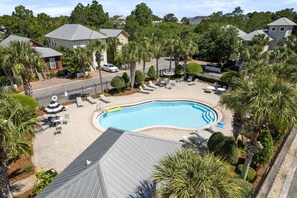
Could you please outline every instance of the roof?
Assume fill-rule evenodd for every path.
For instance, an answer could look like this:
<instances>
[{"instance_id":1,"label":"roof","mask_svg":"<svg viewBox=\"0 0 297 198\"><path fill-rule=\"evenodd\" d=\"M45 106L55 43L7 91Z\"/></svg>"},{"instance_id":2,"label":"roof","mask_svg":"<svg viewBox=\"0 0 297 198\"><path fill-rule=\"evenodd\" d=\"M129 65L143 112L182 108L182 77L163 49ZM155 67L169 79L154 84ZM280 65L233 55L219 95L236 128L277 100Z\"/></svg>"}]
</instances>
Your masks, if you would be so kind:
<instances>
[{"instance_id":1,"label":"roof","mask_svg":"<svg viewBox=\"0 0 297 198\"><path fill-rule=\"evenodd\" d=\"M51 57L59 56L63 55L59 52L53 49L46 47L34 47L35 50L39 52L42 58L46 58Z\"/></svg>"},{"instance_id":2,"label":"roof","mask_svg":"<svg viewBox=\"0 0 297 198\"><path fill-rule=\"evenodd\" d=\"M124 33L128 38L129 36L129 34L124 31L125 30L117 29L100 29L99 31L108 37L113 38L117 37L119 34Z\"/></svg>"},{"instance_id":3,"label":"roof","mask_svg":"<svg viewBox=\"0 0 297 198\"><path fill-rule=\"evenodd\" d=\"M200 18L205 19L210 17L208 16L196 16L189 19L193 19Z\"/></svg>"},{"instance_id":4,"label":"roof","mask_svg":"<svg viewBox=\"0 0 297 198\"><path fill-rule=\"evenodd\" d=\"M154 190L154 186L150 178L151 178L154 167L166 154L171 153L181 148L182 144L178 142L169 141L134 132L130 132L112 128L109 128L97 139L80 155L36 197L44 197L66 198L74 196L87 198L89 197L107 198L120 197L143 197L140 193L151 194ZM91 165L86 165L86 160L90 161Z\"/></svg>"},{"instance_id":5,"label":"roof","mask_svg":"<svg viewBox=\"0 0 297 198\"><path fill-rule=\"evenodd\" d=\"M297 25L297 24L292 21L289 19L285 17L283 17L279 19L268 24L268 26L273 26L288 25L293 26Z\"/></svg>"},{"instance_id":6,"label":"roof","mask_svg":"<svg viewBox=\"0 0 297 198\"><path fill-rule=\"evenodd\" d=\"M236 29L238 34L238 37L242 38L247 35L247 33L236 27L232 25L227 25L224 27L228 28L232 27Z\"/></svg>"},{"instance_id":7,"label":"roof","mask_svg":"<svg viewBox=\"0 0 297 198\"><path fill-rule=\"evenodd\" d=\"M247 34L241 38L246 41L252 41L255 36L258 35L264 34L265 36L269 38L269 42L270 41L274 40L266 33L268 31L266 30L256 30L252 32L248 34Z\"/></svg>"},{"instance_id":8,"label":"roof","mask_svg":"<svg viewBox=\"0 0 297 198\"><path fill-rule=\"evenodd\" d=\"M72 40L70 41L79 40L86 40L99 39L103 39L107 38L106 36L96 31L90 29L86 27L79 24L66 24L62 26L45 35L45 37L52 38L54 38L64 40Z\"/></svg>"},{"instance_id":9,"label":"roof","mask_svg":"<svg viewBox=\"0 0 297 198\"><path fill-rule=\"evenodd\" d=\"M9 42L16 41L22 41L29 42L32 40L29 38L16 35L11 35L9 36L0 42L1 47L2 46L6 46L5 47L9 45L11 43Z\"/></svg>"}]
</instances>

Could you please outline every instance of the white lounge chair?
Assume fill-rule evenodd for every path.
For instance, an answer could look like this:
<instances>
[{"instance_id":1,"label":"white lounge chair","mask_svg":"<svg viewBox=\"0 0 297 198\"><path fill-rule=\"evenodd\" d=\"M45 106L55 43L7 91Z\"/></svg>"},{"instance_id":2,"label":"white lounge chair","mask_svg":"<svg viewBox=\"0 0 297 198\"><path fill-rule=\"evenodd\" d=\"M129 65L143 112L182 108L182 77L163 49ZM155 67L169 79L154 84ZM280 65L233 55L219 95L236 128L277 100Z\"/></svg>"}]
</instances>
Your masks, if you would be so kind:
<instances>
[{"instance_id":1,"label":"white lounge chair","mask_svg":"<svg viewBox=\"0 0 297 198\"><path fill-rule=\"evenodd\" d=\"M144 90L152 91L156 90L155 89L148 87L144 84L142 85Z\"/></svg>"},{"instance_id":2,"label":"white lounge chair","mask_svg":"<svg viewBox=\"0 0 297 198\"><path fill-rule=\"evenodd\" d=\"M216 125L218 124L214 123L210 123L209 126L211 131L214 132L220 132L221 130L222 129L217 126Z\"/></svg>"},{"instance_id":3,"label":"white lounge chair","mask_svg":"<svg viewBox=\"0 0 297 198\"><path fill-rule=\"evenodd\" d=\"M139 90L140 88L139 92L142 93L146 94L150 94L150 92L143 89L142 86L139 86Z\"/></svg>"},{"instance_id":4,"label":"white lounge chair","mask_svg":"<svg viewBox=\"0 0 297 198\"><path fill-rule=\"evenodd\" d=\"M83 102L81 97L76 97L77 108L78 107L82 107L83 106Z\"/></svg>"},{"instance_id":5,"label":"white lounge chair","mask_svg":"<svg viewBox=\"0 0 297 198\"><path fill-rule=\"evenodd\" d=\"M63 118L63 124L67 124L70 120L70 115L69 114L65 114Z\"/></svg>"},{"instance_id":6,"label":"white lounge chair","mask_svg":"<svg viewBox=\"0 0 297 198\"><path fill-rule=\"evenodd\" d=\"M165 88L168 89L172 89L172 86L170 84L166 84Z\"/></svg>"},{"instance_id":7,"label":"white lounge chair","mask_svg":"<svg viewBox=\"0 0 297 198\"><path fill-rule=\"evenodd\" d=\"M111 102L107 97L106 98L104 94L101 94L100 97L102 101L106 103L110 103Z\"/></svg>"},{"instance_id":8,"label":"white lounge chair","mask_svg":"<svg viewBox=\"0 0 297 198\"><path fill-rule=\"evenodd\" d=\"M187 82L192 82L192 78L194 77L190 76L189 77L187 80Z\"/></svg>"},{"instance_id":9,"label":"white lounge chair","mask_svg":"<svg viewBox=\"0 0 297 198\"><path fill-rule=\"evenodd\" d=\"M196 85L196 84L198 81L198 79L196 79L193 81L188 83L188 85Z\"/></svg>"},{"instance_id":10,"label":"white lounge chair","mask_svg":"<svg viewBox=\"0 0 297 198\"><path fill-rule=\"evenodd\" d=\"M89 97L88 95L87 100L90 104L95 104L97 102L90 96Z\"/></svg>"},{"instance_id":11,"label":"white lounge chair","mask_svg":"<svg viewBox=\"0 0 297 198\"><path fill-rule=\"evenodd\" d=\"M158 87L154 85L152 81L149 81L149 86L148 84L149 87L157 89Z\"/></svg>"},{"instance_id":12,"label":"white lounge chair","mask_svg":"<svg viewBox=\"0 0 297 198\"><path fill-rule=\"evenodd\" d=\"M184 76L182 76L182 77L176 80L176 82L180 82L184 81Z\"/></svg>"}]
</instances>

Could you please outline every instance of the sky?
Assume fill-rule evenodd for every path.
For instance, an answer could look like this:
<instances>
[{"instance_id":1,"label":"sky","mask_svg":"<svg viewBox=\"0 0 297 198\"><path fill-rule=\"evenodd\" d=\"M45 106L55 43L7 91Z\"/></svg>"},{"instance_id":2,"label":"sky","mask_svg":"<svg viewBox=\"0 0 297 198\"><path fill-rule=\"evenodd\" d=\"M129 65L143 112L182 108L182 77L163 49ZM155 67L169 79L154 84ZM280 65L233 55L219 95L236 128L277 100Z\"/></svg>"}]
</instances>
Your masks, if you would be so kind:
<instances>
[{"instance_id":1,"label":"sky","mask_svg":"<svg viewBox=\"0 0 297 198\"><path fill-rule=\"evenodd\" d=\"M272 11L272 12L287 8L293 8L297 12L297 0L144 0L140 1L136 0L98 0L99 3L103 5L104 11L109 13L109 16L120 15L128 16L133 9L134 11L136 5L143 2L147 4L152 9L154 14L162 17L168 13L174 13L178 18L187 17L191 17L203 15L209 15L214 12L221 11L228 13L233 11L235 7L239 6L243 9L245 13L256 11ZM0 0L0 15L6 14L10 15L16 6L23 5L28 9L33 11L34 15L43 12L52 16L69 15L74 8L79 3L86 5L92 2L92 0L52 0L48 1L40 0Z\"/></svg>"}]
</instances>

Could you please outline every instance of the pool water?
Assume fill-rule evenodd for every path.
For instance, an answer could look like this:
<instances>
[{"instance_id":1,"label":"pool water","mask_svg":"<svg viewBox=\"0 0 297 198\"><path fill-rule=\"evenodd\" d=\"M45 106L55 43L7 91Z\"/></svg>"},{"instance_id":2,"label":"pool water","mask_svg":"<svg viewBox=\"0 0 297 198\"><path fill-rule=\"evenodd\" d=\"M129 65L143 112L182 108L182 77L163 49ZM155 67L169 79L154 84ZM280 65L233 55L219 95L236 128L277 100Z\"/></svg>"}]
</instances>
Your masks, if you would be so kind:
<instances>
[{"instance_id":1,"label":"pool water","mask_svg":"<svg viewBox=\"0 0 297 198\"><path fill-rule=\"evenodd\" d=\"M103 113L102 115L98 117L98 121L100 126L105 129L112 127L131 131L147 127L158 126L164 126L184 128L188 128L203 127L207 125L212 122L216 121L217 117L216 113L213 109L209 107L196 102L186 101L154 101L131 106L122 107L122 109L117 111Z\"/></svg>"}]
</instances>

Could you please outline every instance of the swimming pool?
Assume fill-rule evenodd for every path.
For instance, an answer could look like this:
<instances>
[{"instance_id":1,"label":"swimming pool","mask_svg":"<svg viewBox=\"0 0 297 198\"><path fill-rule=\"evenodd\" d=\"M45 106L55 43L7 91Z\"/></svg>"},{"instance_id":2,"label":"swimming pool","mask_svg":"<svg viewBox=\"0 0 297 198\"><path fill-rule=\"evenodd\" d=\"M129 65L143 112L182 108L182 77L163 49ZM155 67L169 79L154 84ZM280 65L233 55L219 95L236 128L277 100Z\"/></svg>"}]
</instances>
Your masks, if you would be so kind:
<instances>
[{"instance_id":1,"label":"swimming pool","mask_svg":"<svg viewBox=\"0 0 297 198\"><path fill-rule=\"evenodd\" d=\"M117 128L130 131L137 130L143 128L157 126L163 126L183 128L188 128L203 127L217 120L217 115L215 111L211 108L205 105L196 102L188 101L151 101L145 103L118 108L114 111L102 113L97 119L97 123L104 129L111 127Z\"/></svg>"}]
</instances>

